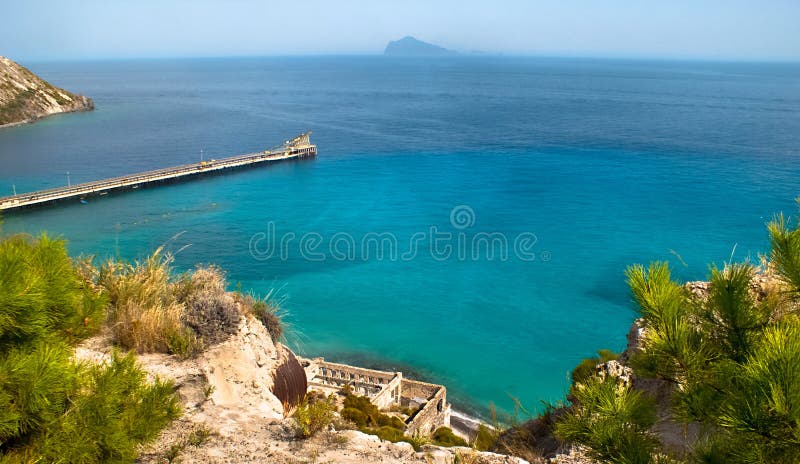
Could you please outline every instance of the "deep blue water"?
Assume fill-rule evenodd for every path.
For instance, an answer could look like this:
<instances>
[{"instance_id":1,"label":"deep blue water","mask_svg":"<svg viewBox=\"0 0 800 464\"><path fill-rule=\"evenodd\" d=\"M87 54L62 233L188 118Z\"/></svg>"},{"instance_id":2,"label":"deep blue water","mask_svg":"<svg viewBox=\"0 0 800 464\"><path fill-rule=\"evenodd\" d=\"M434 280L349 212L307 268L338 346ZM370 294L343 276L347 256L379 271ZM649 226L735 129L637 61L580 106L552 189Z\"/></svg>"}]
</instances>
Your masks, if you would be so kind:
<instances>
[{"instance_id":1,"label":"deep blue water","mask_svg":"<svg viewBox=\"0 0 800 464\"><path fill-rule=\"evenodd\" d=\"M33 125L0 130L0 193L29 190L66 184L66 172L77 182L198 160L201 148L209 159L264 149L308 129L319 146L318 158L92 200L88 205L75 204L5 215L4 232L47 230L67 238L71 252L139 258L165 242L177 254L176 266L185 269L200 261L220 264L244 289L264 293L274 287L283 295L294 329L289 341L305 354L370 364L395 365L447 386L460 407L483 409L491 400L506 408L512 395L534 410L541 400L558 400L567 387L570 367L599 348L623 349L629 322L635 317L624 281L624 268L631 263L667 259L681 278L703 278L710 262L750 258L767 249L764 224L776 211L795 212L794 198L800 194L800 65L516 58L388 59L379 57L296 58L24 63L55 84L94 97L96 112L55 117ZM485 255L458 257L460 233L467 244L484 231L512 242L521 235L530 239L524 261L513 253L505 262ZM360 246L369 233L392 233L402 255L420 233L415 259L366 256ZM250 250L266 253L266 241L253 241L273 223L276 240L296 234L285 257L256 260ZM438 234L450 233L453 255L446 259L430 251L433 226ZM305 258L298 242L307 233L318 233L323 243ZM341 259L329 250L332 241L342 250L351 240L359 246L354 259ZM470 227L451 223L451 210L461 206Z\"/></svg>"}]
</instances>

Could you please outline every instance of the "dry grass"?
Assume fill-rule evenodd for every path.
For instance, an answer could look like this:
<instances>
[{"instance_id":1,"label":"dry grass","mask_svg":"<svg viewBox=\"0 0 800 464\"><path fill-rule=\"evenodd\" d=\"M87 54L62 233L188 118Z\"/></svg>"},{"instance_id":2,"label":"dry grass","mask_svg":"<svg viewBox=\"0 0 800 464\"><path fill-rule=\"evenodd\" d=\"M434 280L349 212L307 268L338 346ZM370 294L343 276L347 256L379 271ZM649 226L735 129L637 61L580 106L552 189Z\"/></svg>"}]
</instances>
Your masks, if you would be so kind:
<instances>
[{"instance_id":1,"label":"dry grass","mask_svg":"<svg viewBox=\"0 0 800 464\"><path fill-rule=\"evenodd\" d=\"M115 343L138 352L159 352L176 354L185 357L192 356L208 346L226 339L238 329L240 313L235 300L227 290L224 273L216 266L199 267L192 272L174 277L171 265L174 258L159 248L145 260L132 263L109 259L100 268L96 275L97 285L107 293L110 302L107 321Z\"/></svg>"},{"instance_id":2,"label":"dry grass","mask_svg":"<svg viewBox=\"0 0 800 464\"><path fill-rule=\"evenodd\" d=\"M202 344L207 346L221 341L236 332L240 319L240 314L234 299L226 290L226 281L223 271L214 265L206 267L199 267L190 275L183 275L178 284L178 301L184 304L186 311L184 317L184 322L199 338Z\"/></svg>"},{"instance_id":3,"label":"dry grass","mask_svg":"<svg viewBox=\"0 0 800 464\"><path fill-rule=\"evenodd\" d=\"M132 263L109 260L100 268L98 282L108 294L110 305L108 315L108 324L115 342L124 347L139 352L169 352L184 351L180 347L192 344L189 339L192 335L183 324L186 308L177 300L174 283L170 282L172 257L159 248L144 261Z\"/></svg>"},{"instance_id":4,"label":"dry grass","mask_svg":"<svg viewBox=\"0 0 800 464\"><path fill-rule=\"evenodd\" d=\"M244 308L264 325L274 342L279 342L286 332L287 324L285 319L286 313L282 308L283 298L277 296L278 292L273 289L265 297L257 297L251 294L246 295L241 298L241 302Z\"/></svg>"}]
</instances>

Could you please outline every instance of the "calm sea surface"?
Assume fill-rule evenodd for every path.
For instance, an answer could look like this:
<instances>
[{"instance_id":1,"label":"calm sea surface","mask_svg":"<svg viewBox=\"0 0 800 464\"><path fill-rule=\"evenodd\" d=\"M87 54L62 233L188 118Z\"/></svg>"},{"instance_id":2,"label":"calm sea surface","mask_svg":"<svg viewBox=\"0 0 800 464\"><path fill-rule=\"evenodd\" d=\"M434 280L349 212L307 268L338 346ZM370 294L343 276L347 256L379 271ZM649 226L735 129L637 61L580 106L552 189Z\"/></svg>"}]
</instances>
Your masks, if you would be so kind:
<instances>
[{"instance_id":1,"label":"calm sea surface","mask_svg":"<svg viewBox=\"0 0 800 464\"><path fill-rule=\"evenodd\" d=\"M49 231L67 238L71 253L138 258L166 243L181 270L209 261L226 269L231 283L262 294L277 288L293 326L289 342L302 353L375 366L395 366L449 386L451 399L464 409L482 412L491 400L508 409L511 395L533 410L541 400L558 400L567 388L570 368L598 348L622 349L634 313L622 274L629 263L668 260L681 278L703 279L708 263L756 257L768 247L764 224L776 211L795 212L794 198L800 194L800 65L513 58L387 59L380 57L292 58L23 63L57 85L95 98L96 112L54 117L33 125L0 130L0 195L62 185L84 181L199 160L201 148L207 159L261 150L309 129L319 147L319 158L229 174L45 209L5 215L3 233Z\"/></svg>"}]
</instances>

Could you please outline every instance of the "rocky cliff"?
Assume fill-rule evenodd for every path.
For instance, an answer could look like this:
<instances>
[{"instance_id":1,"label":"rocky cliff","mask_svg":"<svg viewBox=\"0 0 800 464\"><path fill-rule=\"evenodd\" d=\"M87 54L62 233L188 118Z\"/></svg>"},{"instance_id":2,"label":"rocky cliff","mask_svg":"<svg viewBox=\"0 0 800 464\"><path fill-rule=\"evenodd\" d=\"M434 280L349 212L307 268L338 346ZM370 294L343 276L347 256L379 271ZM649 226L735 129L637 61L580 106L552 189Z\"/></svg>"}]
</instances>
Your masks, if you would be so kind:
<instances>
[{"instance_id":1,"label":"rocky cliff","mask_svg":"<svg viewBox=\"0 0 800 464\"><path fill-rule=\"evenodd\" d=\"M92 100L84 96L74 94L54 86L40 78L21 65L7 58L0 56L0 127L31 122L53 114L81 111L89 111L95 108Z\"/></svg>"},{"instance_id":2,"label":"rocky cliff","mask_svg":"<svg viewBox=\"0 0 800 464\"><path fill-rule=\"evenodd\" d=\"M469 462L477 464L526 464L521 459L464 448L448 448L426 445L422 451L415 451L409 443L393 443L353 430L336 430L333 425L312 439L298 440L290 415L275 388L281 380L281 366L294 359L294 354L282 344L273 341L266 328L252 316L245 314L240 320L237 330L225 340L190 359L182 359L172 355L153 353L139 354L139 363L149 375L173 381L183 405L183 415L162 432L158 439L142 448L138 462L143 464L168 462L197 463L225 463L229 464L327 462L350 464L380 463L389 464L449 464L455 462ZM78 360L96 363L108 362L114 349L108 333L102 333L78 346L75 353Z\"/></svg>"}]
</instances>

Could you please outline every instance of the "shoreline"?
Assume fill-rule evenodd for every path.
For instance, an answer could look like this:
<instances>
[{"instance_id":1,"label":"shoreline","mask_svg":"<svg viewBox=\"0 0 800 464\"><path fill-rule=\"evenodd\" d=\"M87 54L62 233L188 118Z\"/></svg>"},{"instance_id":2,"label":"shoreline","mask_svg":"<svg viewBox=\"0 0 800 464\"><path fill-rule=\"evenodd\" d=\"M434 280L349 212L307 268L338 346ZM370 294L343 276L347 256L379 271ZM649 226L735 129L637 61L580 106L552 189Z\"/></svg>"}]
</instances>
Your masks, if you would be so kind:
<instances>
[{"instance_id":1,"label":"shoreline","mask_svg":"<svg viewBox=\"0 0 800 464\"><path fill-rule=\"evenodd\" d=\"M53 117L72 113L87 112L93 111L95 108L93 101L87 97L88 102L84 107L51 113L23 120L4 124L0 124L0 130L15 127L33 124L40 121Z\"/></svg>"},{"instance_id":2,"label":"shoreline","mask_svg":"<svg viewBox=\"0 0 800 464\"><path fill-rule=\"evenodd\" d=\"M460 436L469 442L473 440L477 434L478 429L480 425L484 425L490 428L493 428L493 426L478 418L465 413L456 409L451 409L450 420L450 427L456 435Z\"/></svg>"}]
</instances>

